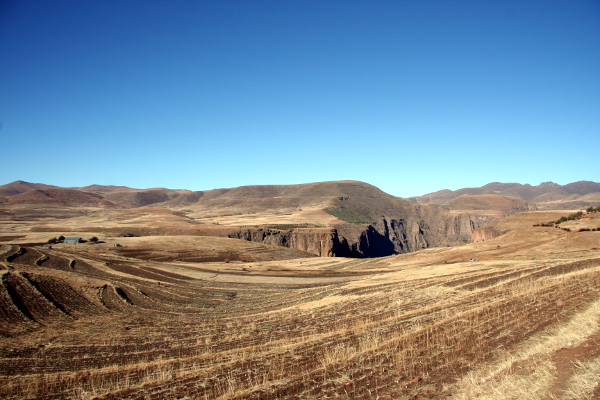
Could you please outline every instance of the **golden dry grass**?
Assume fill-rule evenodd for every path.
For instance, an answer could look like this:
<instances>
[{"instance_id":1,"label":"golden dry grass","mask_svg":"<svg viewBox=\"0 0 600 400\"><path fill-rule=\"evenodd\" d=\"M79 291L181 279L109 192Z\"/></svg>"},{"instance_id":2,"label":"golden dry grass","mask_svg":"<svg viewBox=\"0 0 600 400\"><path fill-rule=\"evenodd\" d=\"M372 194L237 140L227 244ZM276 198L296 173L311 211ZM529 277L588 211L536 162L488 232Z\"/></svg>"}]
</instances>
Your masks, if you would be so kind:
<instances>
[{"instance_id":1,"label":"golden dry grass","mask_svg":"<svg viewBox=\"0 0 600 400\"><path fill-rule=\"evenodd\" d=\"M107 236L105 245L59 245L48 251L29 247L19 256L15 243L28 243L49 234L12 231L5 234L27 236L1 242L0 261L17 254L11 261L0 262L7 299L23 299L16 306L31 317L5 316L0 351L0 398L38 398L191 398L195 399L358 398L400 399L453 397L464 398L592 398L598 384L598 324L600 313L600 232L567 232L552 228L528 227L488 241L452 248L437 248L377 259L312 258L198 263L182 260L191 248L198 252L238 250L258 257L269 252L250 243L210 237L161 237L117 238L132 252L117 252ZM82 296L76 305L60 294L70 288ZM35 264L45 254L49 259Z\"/></svg>"}]
</instances>

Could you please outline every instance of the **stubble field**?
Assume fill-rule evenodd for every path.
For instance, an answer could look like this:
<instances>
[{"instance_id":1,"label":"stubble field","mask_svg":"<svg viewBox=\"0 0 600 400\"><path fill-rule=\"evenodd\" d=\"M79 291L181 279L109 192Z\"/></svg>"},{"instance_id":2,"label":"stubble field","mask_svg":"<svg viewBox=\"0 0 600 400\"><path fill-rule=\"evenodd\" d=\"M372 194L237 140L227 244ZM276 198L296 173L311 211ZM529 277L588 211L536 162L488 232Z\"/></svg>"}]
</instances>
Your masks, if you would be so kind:
<instances>
[{"instance_id":1,"label":"stubble field","mask_svg":"<svg viewBox=\"0 0 600 400\"><path fill-rule=\"evenodd\" d=\"M166 399L313 399L527 398L552 399L593 398L600 396L600 231L566 232L556 228L532 227L528 224L499 238L454 248L433 248L414 253L375 259L320 258L297 254L224 238L180 237L100 238L103 244L62 244L46 250L33 243L38 235L4 235L0 251L0 311L0 397L10 399L41 398Z\"/></svg>"}]
</instances>

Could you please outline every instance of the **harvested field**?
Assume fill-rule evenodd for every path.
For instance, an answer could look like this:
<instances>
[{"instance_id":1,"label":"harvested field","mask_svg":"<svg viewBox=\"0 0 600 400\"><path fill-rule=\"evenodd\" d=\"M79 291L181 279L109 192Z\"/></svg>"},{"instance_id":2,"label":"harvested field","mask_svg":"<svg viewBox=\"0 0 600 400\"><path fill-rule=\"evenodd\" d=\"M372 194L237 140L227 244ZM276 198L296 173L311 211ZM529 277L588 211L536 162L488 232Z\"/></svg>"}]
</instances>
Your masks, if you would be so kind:
<instances>
[{"instance_id":1,"label":"harvested field","mask_svg":"<svg viewBox=\"0 0 600 400\"><path fill-rule=\"evenodd\" d=\"M341 399L528 398L551 399L591 398L599 392L600 276L600 232L567 232L556 229L528 227L485 242L453 248L440 248L376 259L266 257L264 247L246 261L194 263L193 252L222 250L216 237L190 248L166 238L123 238L124 252L107 241L105 245L59 245L47 250L13 242L0 247L0 335L0 397L10 399L91 399L155 399L174 398L207 399Z\"/></svg>"}]
</instances>

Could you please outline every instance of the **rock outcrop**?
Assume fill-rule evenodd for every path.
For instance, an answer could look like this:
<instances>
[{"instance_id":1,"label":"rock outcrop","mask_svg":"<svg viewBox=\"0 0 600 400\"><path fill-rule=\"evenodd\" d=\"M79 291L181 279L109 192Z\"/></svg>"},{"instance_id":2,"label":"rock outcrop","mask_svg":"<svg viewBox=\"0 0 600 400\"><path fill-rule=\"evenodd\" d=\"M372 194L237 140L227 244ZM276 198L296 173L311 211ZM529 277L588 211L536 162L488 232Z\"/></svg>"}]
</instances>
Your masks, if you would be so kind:
<instances>
[{"instance_id":1,"label":"rock outcrop","mask_svg":"<svg viewBox=\"0 0 600 400\"><path fill-rule=\"evenodd\" d=\"M473 231L472 238L472 242L480 242L494 238L500 236L507 231L500 231L494 226L487 226L489 227L478 228Z\"/></svg>"},{"instance_id":2,"label":"rock outcrop","mask_svg":"<svg viewBox=\"0 0 600 400\"><path fill-rule=\"evenodd\" d=\"M299 228L287 230L251 228L228 233L228 237L267 244L283 246L308 252L320 256L336 256L335 252L339 245L339 239L336 229L328 228Z\"/></svg>"},{"instance_id":3,"label":"rock outcrop","mask_svg":"<svg viewBox=\"0 0 600 400\"><path fill-rule=\"evenodd\" d=\"M431 215L427 218L419 219L403 219L383 218L379 221L366 225L348 224L340 225L334 228L300 228L284 230L250 228L228 233L228 237L262 243L289 247L295 249L306 251L319 256L364 258L379 257L410 252L424 248L457 245L472 241L483 227L497 221L491 218L466 214L447 214L445 215Z\"/></svg>"}]
</instances>

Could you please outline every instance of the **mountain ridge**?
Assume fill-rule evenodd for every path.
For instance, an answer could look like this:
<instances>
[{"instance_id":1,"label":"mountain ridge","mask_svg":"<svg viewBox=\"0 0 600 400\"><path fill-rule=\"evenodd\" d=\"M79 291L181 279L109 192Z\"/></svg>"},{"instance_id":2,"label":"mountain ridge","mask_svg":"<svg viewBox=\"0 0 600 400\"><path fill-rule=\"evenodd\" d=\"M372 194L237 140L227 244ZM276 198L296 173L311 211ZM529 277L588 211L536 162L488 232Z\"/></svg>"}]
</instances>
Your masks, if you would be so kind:
<instances>
[{"instance_id":1,"label":"mountain ridge","mask_svg":"<svg viewBox=\"0 0 600 400\"><path fill-rule=\"evenodd\" d=\"M596 193L600 193L600 183L589 181L579 181L570 183L565 185L561 185L548 181L535 186L529 184L509 183L492 182L480 187L470 188L462 188L454 191L445 189L420 196L408 197L410 201L420 204L426 204L430 203L439 204L445 204L458 198L463 195L474 195L495 194L518 197L524 200L536 203L540 209L579 209L591 206L594 200L589 200L584 198L585 196ZM581 197L572 197L575 195Z\"/></svg>"},{"instance_id":2,"label":"mountain ridge","mask_svg":"<svg viewBox=\"0 0 600 400\"><path fill-rule=\"evenodd\" d=\"M289 197L294 190L300 188L308 194L316 194L321 189L331 189L338 185L349 185L353 186L378 188L365 182L350 180L340 180L284 185L246 185L229 188L217 188L208 190L194 191L187 189L169 189L160 187L139 189L125 186L106 185L94 184L82 187L67 187L63 188L98 194L110 201L111 197L117 200L126 197L125 193L165 193L167 199L160 198L152 199L135 206L143 206L173 200L179 195L197 199L203 197L207 199L216 197L231 198L240 198ZM406 199L414 203L425 204L431 203L444 204L462 195L498 194L508 196L516 196L528 201L534 201L537 197L549 194L554 197L566 198L570 195L584 196L593 193L600 193L600 183L583 180L562 185L549 181L543 182L536 186L528 184L513 183L491 182L480 187L462 188L455 190L444 189L419 196L402 197L390 195L397 198ZM0 196L10 196L38 189L57 189L62 187L38 183L33 183L20 180L0 186ZM337 195L330 191L328 195Z\"/></svg>"}]
</instances>

